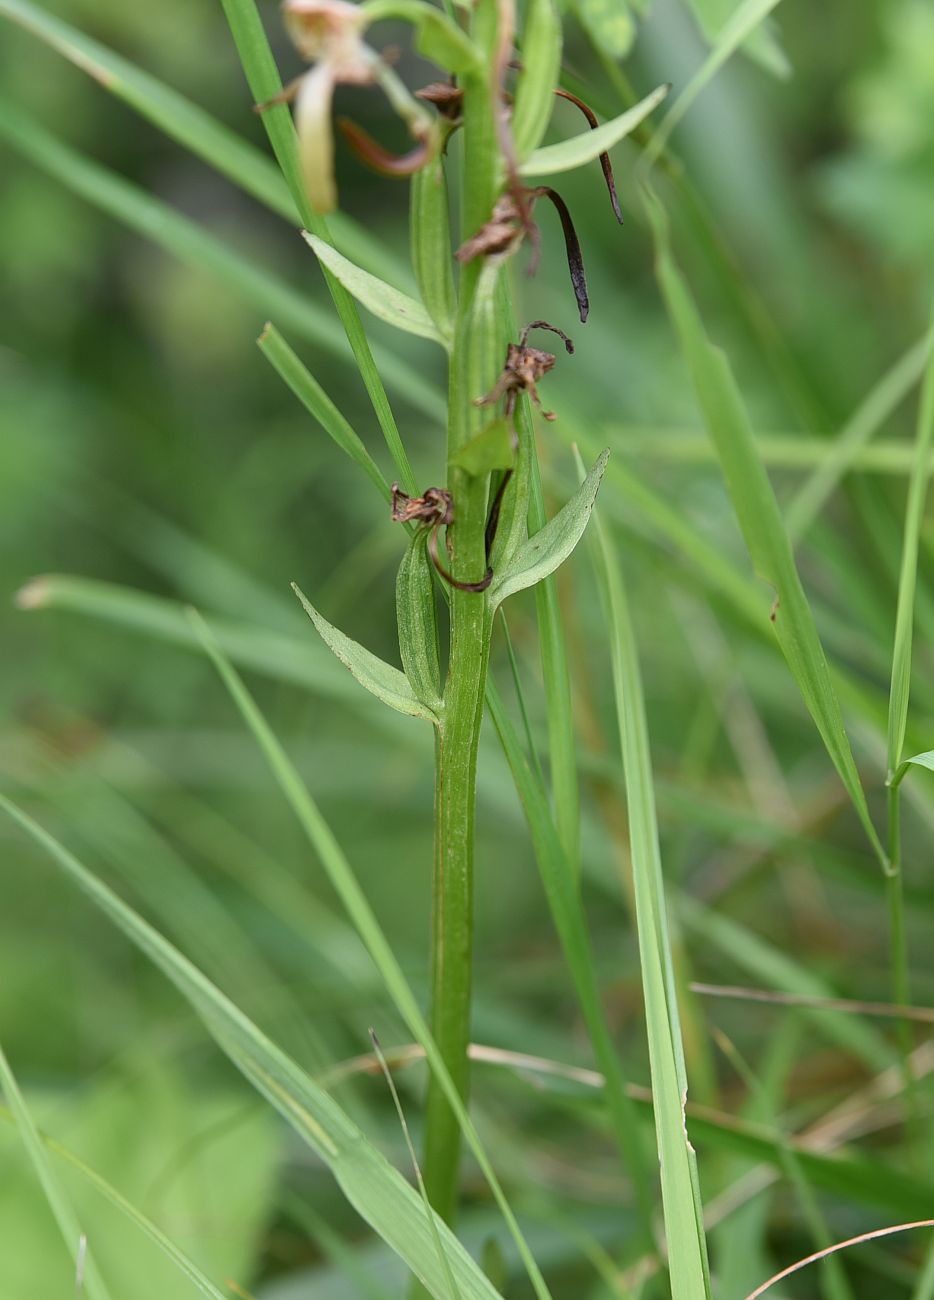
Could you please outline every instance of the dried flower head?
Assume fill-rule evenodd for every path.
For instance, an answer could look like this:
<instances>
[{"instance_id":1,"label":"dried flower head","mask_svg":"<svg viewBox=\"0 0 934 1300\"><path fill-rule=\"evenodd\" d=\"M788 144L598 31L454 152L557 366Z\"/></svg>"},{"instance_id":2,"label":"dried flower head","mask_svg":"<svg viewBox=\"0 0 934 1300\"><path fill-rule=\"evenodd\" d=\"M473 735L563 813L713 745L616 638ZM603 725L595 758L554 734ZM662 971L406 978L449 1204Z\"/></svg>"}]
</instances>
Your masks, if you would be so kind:
<instances>
[{"instance_id":1,"label":"dried flower head","mask_svg":"<svg viewBox=\"0 0 934 1300\"><path fill-rule=\"evenodd\" d=\"M405 493L396 482L391 485L391 518L397 522L415 521L430 529L428 540L428 550L435 568L444 580L457 589L472 592L482 592L489 586L493 576L492 568L488 566L483 578L476 582L466 582L456 579L442 563L438 549L438 534L441 527L449 528L454 522L453 498L448 490L434 487L426 489L422 496L412 497ZM450 539L446 532L446 546L450 554Z\"/></svg>"},{"instance_id":2,"label":"dried flower head","mask_svg":"<svg viewBox=\"0 0 934 1300\"><path fill-rule=\"evenodd\" d=\"M558 335L563 341L568 354L573 354L573 343L563 331L544 321L533 321L523 329L518 344L509 343L504 367L494 387L487 395L474 400L477 406L493 405L505 396L505 412L508 418L513 414L518 396L522 392L526 392L547 420L555 420L555 413L543 410L537 390L537 384L556 364L556 355L527 345L528 335L532 329L546 329Z\"/></svg>"}]
</instances>

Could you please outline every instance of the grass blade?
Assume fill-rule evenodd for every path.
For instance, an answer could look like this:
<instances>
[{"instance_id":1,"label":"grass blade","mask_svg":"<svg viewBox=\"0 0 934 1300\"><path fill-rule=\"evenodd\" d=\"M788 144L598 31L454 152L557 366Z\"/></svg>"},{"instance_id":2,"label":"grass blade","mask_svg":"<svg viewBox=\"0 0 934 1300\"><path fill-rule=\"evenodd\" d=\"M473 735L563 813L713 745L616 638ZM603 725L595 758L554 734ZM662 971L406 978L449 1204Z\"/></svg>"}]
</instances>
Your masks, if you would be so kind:
<instances>
[{"instance_id":1,"label":"grass blade","mask_svg":"<svg viewBox=\"0 0 934 1300\"><path fill-rule=\"evenodd\" d=\"M726 483L754 568L776 593L770 618L783 654L881 865L886 868L886 854L875 831L812 613L804 593L774 492L758 455L748 418L725 354L708 340L686 283L672 258L668 241L667 218L657 198L646 189L645 198L656 241L656 273L685 357L705 421L715 444Z\"/></svg>"},{"instance_id":2,"label":"grass blade","mask_svg":"<svg viewBox=\"0 0 934 1300\"><path fill-rule=\"evenodd\" d=\"M647 723L636 643L620 568L597 513L595 519L597 566L608 625L621 750L623 754L639 947L645 1003L656 1130L670 1274L673 1300L710 1300L710 1287L703 1217L695 1154L688 1137L685 1116L687 1086L666 910Z\"/></svg>"},{"instance_id":3,"label":"grass blade","mask_svg":"<svg viewBox=\"0 0 934 1300\"><path fill-rule=\"evenodd\" d=\"M84 1288L90 1300L109 1300L109 1293L94 1260L69 1197L57 1176L3 1050L0 1045L0 1087L5 1095L31 1164L41 1185L64 1242L76 1268L76 1292ZM7 804L1 795L0 802Z\"/></svg>"},{"instance_id":4,"label":"grass blade","mask_svg":"<svg viewBox=\"0 0 934 1300\"><path fill-rule=\"evenodd\" d=\"M326 281L381 429L405 490L414 496L418 489L382 380L352 297L329 269L323 268ZM221 0L222 5L252 94L256 103L269 103L281 92L282 82L254 0ZM294 126L287 106L279 103L266 110L262 116L269 140L305 228L329 244L333 244L327 221L313 211L305 192ZM394 361L382 366L395 383L400 379L400 366ZM435 418L443 419L443 406L438 402L430 414ZM399 389L408 395L407 379Z\"/></svg>"},{"instance_id":5,"label":"grass blade","mask_svg":"<svg viewBox=\"0 0 934 1300\"><path fill-rule=\"evenodd\" d=\"M504 1216L539 1300L550 1300L548 1289L503 1192L498 1179L399 964L347 860L299 776L244 685L201 619L194 615L204 647L266 759L272 773L321 862L381 974L386 989L414 1037L424 1049L429 1064L452 1109Z\"/></svg>"},{"instance_id":6,"label":"grass blade","mask_svg":"<svg viewBox=\"0 0 934 1300\"><path fill-rule=\"evenodd\" d=\"M257 341L260 350L283 380L330 437L352 460L360 466L386 499L390 499L390 486L358 435L273 324L268 321Z\"/></svg>"},{"instance_id":7,"label":"grass blade","mask_svg":"<svg viewBox=\"0 0 934 1300\"><path fill-rule=\"evenodd\" d=\"M220 1048L330 1168L349 1202L405 1262L438 1300L449 1300L446 1282L439 1264L422 1202L410 1185L391 1167L344 1112L313 1080L270 1040L191 963L160 934L91 873L76 857L13 803L0 794L0 806L54 860L59 867L170 980L198 1014ZM495 1300L497 1293L448 1228L440 1220L436 1225L464 1300Z\"/></svg>"}]
</instances>

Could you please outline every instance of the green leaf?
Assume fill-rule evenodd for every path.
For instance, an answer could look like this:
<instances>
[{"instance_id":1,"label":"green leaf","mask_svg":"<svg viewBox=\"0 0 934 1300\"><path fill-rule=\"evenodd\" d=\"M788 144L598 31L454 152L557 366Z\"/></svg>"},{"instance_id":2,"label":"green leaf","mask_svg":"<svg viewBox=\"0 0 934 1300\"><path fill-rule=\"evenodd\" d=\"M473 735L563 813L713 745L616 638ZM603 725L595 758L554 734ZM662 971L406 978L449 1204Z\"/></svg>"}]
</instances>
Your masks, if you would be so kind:
<instances>
[{"instance_id":1,"label":"green leaf","mask_svg":"<svg viewBox=\"0 0 934 1300\"><path fill-rule=\"evenodd\" d=\"M603 50L614 60L620 60L628 54L635 37L635 20L628 0L571 0L573 11L593 42L596 49Z\"/></svg>"},{"instance_id":2,"label":"green leaf","mask_svg":"<svg viewBox=\"0 0 934 1300\"><path fill-rule=\"evenodd\" d=\"M890 778L900 763L905 736L909 701L919 542L930 475L931 448L934 443L934 351L928 355L919 409L915 445L915 461L910 479L904 526L894 642L887 733L887 770ZM920 755L908 761L916 762L930 755Z\"/></svg>"},{"instance_id":3,"label":"green leaf","mask_svg":"<svg viewBox=\"0 0 934 1300\"><path fill-rule=\"evenodd\" d=\"M671 86L664 83L627 111L600 126L558 143L538 148L520 167L520 173L525 176L549 175L574 169L595 159L633 131L668 95Z\"/></svg>"},{"instance_id":4,"label":"green leaf","mask_svg":"<svg viewBox=\"0 0 934 1300\"><path fill-rule=\"evenodd\" d=\"M518 76L511 124L516 155L521 165L536 149L544 135L551 117L554 103L554 90L559 81L562 45L562 26L554 0L530 0L527 6L520 42L522 68Z\"/></svg>"},{"instance_id":5,"label":"green leaf","mask_svg":"<svg viewBox=\"0 0 934 1300\"><path fill-rule=\"evenodd\" d=\"M197 627L204 647L266 759L270 769L335 888L378 969L386 989L407 1026L424 1051L434 1078L446 1099L509 1228L538 1300L551 1300L550 1293L455 1084L409 984L347 860L294 767L250 695L202 620L192 612L193 625Z\"/></svg>"},{"instance_id":6,"label":"green leaf","mask_svg":"<svg viewBox=\"0 0 934 1300\"><path fill-rule=\"evenodd\" d=\"M254 1086L272 1104L332 1172L348 1201L404 1261L438 1300L450 1300L447 1283L433 1243L434 1236L420 1198L403 1177L389 1165L337 1103L268 1038L187 959L36 822L1 794L0 805L58 866L171 981L192 1006L220 1048ZM446 1225L437 1219L435 1227L464 1300L494 1300L498 1294Z\"/></svg>"},{"instance_id":7,"label":"green leaf","mask_svg":"<svg viewBox=\"0 0 934 1300\"><path fill-rule=\"evenodd\" d=\"M904 760L904 764L911 764L923 767L928 769L934 771L934 751L926 751L910 757Z\"/></svg>"},{"instance_id":8,"label":"green leaf","mask_svg":"<svg viewBox=\"0 0 934 1300\"><path fill-rule=\"evenodd\" d=\"M110 1294L99 1272L93 1250L89 1245L69 1196L50 1160L1 1046L0 1049L0 1087L5 1095L30 1162L40 1183L65 1245L75 1265L76 1275L76 1292L86 1291L90 1300L109 1300ZM0 805L5 807L19 820L18 812L0 795Z\"/></svg>"},{"instance_id":9,"label":"green leaf","mask_svg":"<svg viewBox=\"0 0 934 1300\"><path fill-rule=\"evenodd\" d=\"M417 698L437 717L441 716L442 708L440 667L438 651L438 635L433 580L426 550L427 534L423 528L411 540L399 568L396 587L396 605L400 651L405 674Z\"/></svg>"},{"instance_id":10,"label":"green leaf","mask_svg":"<svg viewBox=\"0 0 934 1300\"><path fill-rule=\"evenodd\" d=\"M0 103L0 136L32 162L41 167L80 196L199 271L206 270L259 310L261 320L271 315L317 345L328 354L349 362L351 352L334 328L329 314L267 269L223 243L210 232L116 174L69 148L8 102ZM393 355L378 349L377 354L397 388L417 408L433 419L443 415L445 406L435 390L426 384L421 374Z\"/></svg>"},{"instance_id":11,"label":"green leaf","mask_svg":"<svg viewBox=\"0 0 934 1300\"><path fill-rule=\"evenodd\" d=\"M791 74L791 66L770 20L764 20L742 44L743 51L774 75L784 78ZM723 29L732 16L736 6L736 0L688 0L702 31L710 45L715 45Z\"/></svg>"},{"instance_id":12,"label":"green leaf","mask_svg":"<svg viewBox=\"0 0 934 1300\"><path fill-rule=\"evenodd\" d=\"M463 31L442 12L422 0L370 0L360 6L372 22L395 18L411 23L418 29L417 49L424 57L453 73L466 73L481 68L481 53Z\"/></svg>"},{"instance_id":13,"label":"green leaf","mask_svg":"<svg viewBox=\"0 0 934 1300\"><path fill-rule=\"evenodd\" d=\"M345 288L374 315L401 330L445 344L446 340L422 303L417 301L355 265L339 253L329 244L307 231L302 231L304 238L324 266L329 269Z\"/></svg>"},{"instance_id":14,"label":"green leaf","mask_svg":"<svg viewBox=\"0 0 934 1300\"><path fill-rule=\"evenodd\" d=\"M514 455L509 422L504 418L498 418L492 422L459 450L452 462L476 477L483 476L497 469L508 469L513 465Z\"/></svg>"},{"instance_id":15,"label":"green leaf","mask_svg":"<svg viewBox=\"0 0 934 1300\"><path fill-rule=\"evenodd\" d=\"M780 0L741 0L730 18L721 29L707 59L678 97L660 124L643 154L647 161L653 161L660 155L673 131L706 86L740 46L744 44L777 5Z\"/></svg>"},{"instance_id":16,"label":"green leaf","mask_svg":"<svg viewBox=\"0 0 934 1300\"><path fill-rule=\"evenodd\" d=\"M415 495L417 487L386 393L381 370L395 386L405 370L409 371L408 379L398 389L434 418L443 417L444 405L417 373L396 360L382 359L370 349L354 300L337 278L325 267L324 276L387 445L406 491ZM221 0L252 95L256 103L268 103L282 91L282 84L255 0ZM295 129L287 105L278 102L262 114L263 124L304 225L318 238L330 243L331 235L327 220L313 211L304 188ZM427 401L434 407L430 413L423 404Z\"/></svg>"},{"instance_id":17,"label":"green leaf","mask_svg":"<svg viewBox=\"0 0 934 1300\"><path fill-rule=\"evenodd\" d=\"M419 292L423 301L442 336L447 339L453 337L456 300L453 275L447 187L443 155L440 151L412 177L410 200L410 239L411 257Z\"/></svg>"},{"instance_id":18,"label":"green leaf","mask_svg":"<svg viewBox=\"0 0 934 1300\"><path fill-rule=\"evenodd\" d=\"M292 583L293 590L325 643L364 688L395 710L407 715L424 718L436 724L440 721L438 715L418 698L405 674L398 669L386 663L331 625L309 602L297 585Z\"/></svg>"},{"instance_id":19,"label":"green leaf","mask_svg":"<svg viewBox=\"0 0 934 1300\"><path fill-rule=\"evenodd\" d=\"M571 553L582 535L589 519L609 456L609 450L605 448L576 494L549 523L522 544L508 565L497 574L489 589L490 604L494 609L509 596L534 585L556 570Z\"/></svg>"},{"instance_id":20,"label":"green leaf","mask_svg":"<svg viewBox=\"0 0 934 1300\"><path fill-rule=\"evenodd\" d=\"M656 197L646 189L645 199L656 242L656 273L692 379L705 422L716 447L726 485L755 570L776 593L769 617L789 668L882 866L887 858L874 828L844 725L824 651L801 582L771 483L763 466L742 400L725 353L709 341L686 283L672 258L668 241L667 218Z\"/></svg>"},{"instance_id":21,"label":"green leaf","mask_svg":"<svg viewBox=\"0 0 934 1300\"><path fill-rule=\"evenodd\" d=\"M609 635L619 736L624 768L635 903L666 1238L672 1296L684 1300L710 1300L710 1286L702 1205L694 1150L689 1139L686 1120L687 1084L661 861L648 726L636 640L622 573L615 553L597 515L595 522L597 568Z\"/></svg>"},{"instance_id":22,"label":"green leaf","mask_svg":"<svg viewBox=\"0 0 934 1300\"><path fill-rule=\"evenodd\" d=\"M361 467L387 500L391 497L389 485L358 435L272 323L268 321L257 341L260 350L288 386L338 446Z\"/></svg>"}]
</instances>

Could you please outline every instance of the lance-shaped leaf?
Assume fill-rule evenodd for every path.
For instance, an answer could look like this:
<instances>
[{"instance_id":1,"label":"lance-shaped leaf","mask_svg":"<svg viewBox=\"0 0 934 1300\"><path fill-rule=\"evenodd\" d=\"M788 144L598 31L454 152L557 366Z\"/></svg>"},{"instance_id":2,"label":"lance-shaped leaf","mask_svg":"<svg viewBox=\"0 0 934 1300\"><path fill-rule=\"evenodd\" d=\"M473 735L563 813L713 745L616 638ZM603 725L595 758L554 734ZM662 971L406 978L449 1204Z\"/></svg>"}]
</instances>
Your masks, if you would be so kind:
<instances>
[{"instance_id":1,"label":"lance-shaped leaf","mask_svg":"<svg viewBox=\"0 0 934 1300\"><path fill-rule=\"evenodd\" d=\"M668 95L671 86L663 84L626 112L596 128L555 144L540 147L520 166L520 173L525 176L550 175L574 169L595 159L633 131Z\"/></svg>"},{"instance_id":2,"label":"lance-shaped leaf","mask_svg":"<svg viewBox=\"0 0 934 1300\"><path fill-rule=\"evenodd\" d=\"M447 340L422 303L414 299L354 264L321 239L307 231L302 231L303 236L320 261L357 300L374 315L399 329L446 345Z\"/></svg>"},{"instance_id":3,"label":"lance-shaped leaf","mask_svg":"<svg viewBox=\"0 0 934 1300\"><path fill-rule=\"evenodd\" d=\"M534 585L556 570L571 553L582 535L589 519L609 456L609 449L604 449L578 491L552 520L520 546L507 566L496 575L490 587L490 602L493 610L509 596Z\"/></svg>"},{"instance_id":4,"label":"lance-shaped leaf","mask_svg":"<svg viewBox=\"0 0 934 1300\"><path fill-rule=\"evenodd\" d=\"M396 603L400 651L406 676L416 696L434 715L439 716L442 707L436 617L433 584L426 548L427 532L421 529L411 540L398 572L396 588Z\"/></svg>"},{"instance_id":5,"label":"lance-shaped leaf","mask_svg":"<svg viewBox=\"0 0 934 1300\"><path fill-rule=\"evenodd\" d=\"M562 43L561 22L553 0L532 0L527 6L521 37L522 70L517 83L512 121L512 130L516 154L520 162L530 156L543 137L551 117L554 89L559 81Z\"/></svg>"},{"instance_id":6,"label":"lance-shaped leaf","mask_svg":"<svg viewBox=\"0 0 934 1300\"><path fill-rule=\"evenodd\" d=\"M392 708L404 714L424 718L437 724L439 720L437 714L419 699L405 674L348 637L328 622L307 599L298 586L293 582L292 588L325 643L362 686Z\"/></svg>"}]
</instances>

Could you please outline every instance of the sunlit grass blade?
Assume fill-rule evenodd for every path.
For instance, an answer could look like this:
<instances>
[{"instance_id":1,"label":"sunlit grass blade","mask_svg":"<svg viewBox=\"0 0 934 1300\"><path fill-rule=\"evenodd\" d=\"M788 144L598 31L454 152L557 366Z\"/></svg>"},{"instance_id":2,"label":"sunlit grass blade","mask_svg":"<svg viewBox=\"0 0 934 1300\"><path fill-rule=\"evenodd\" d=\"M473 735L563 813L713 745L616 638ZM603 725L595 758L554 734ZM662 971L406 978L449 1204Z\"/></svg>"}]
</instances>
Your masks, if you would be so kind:
<instances>
[{"instance_id":1,"label":"sunlit grass blade","mask_svg":"<svg viewBox=\"0 0 934 1300\"><path fill-rule=\"evenodd\" d=\"M535 1262L478 1135L401 968L347 860L294 767L244 685L202 620L193 614L204 647L263 754L276 781L314 849L381 974L386 990L415 1038L424 1049L430 1067L443 1092L505 1218L536 1293L542 1300L550 1300L548 1288Z\"/></svg>"},{"instance_id":2,"label":"sunlit grass blade","mask_svg":"<svg viewBox=\"0 0 934 1300\"><path fill-rule=\"evenodd\" d=\"M663 1205L673 1300L708 1300L711 1294L703 1216L695 1153L688 1136L685 1113L688 1092L667 917L667 909L659 843L648 729L636 641L622 575L598 512L594 514L596 564L608 628L618 726L624 767L634 890ZM582 476L583 466L578 457L578 473Z\"/></svg>"},{"instance_id":3,"label":"sunlit grass blade","mask_svg":"<svg viewBox=\"0 0 934 1300\"><path fill-rule=\"evenodd\" d=\"M399 377L399 371L394 361L376 364L353 298L325 266L324 276L403 487L413 495L418 489L380 374L383 368L392 383ZM221 0L249 87L257 103L269 104L281 92L282 82L254 0ZM279 103L268 107L262 115L269 140L305 228L327 243L333 243L326 219L313 211L306 195L292 119L287 105ZM436 407L427 414L443 420L443 407Z\"/></svg>"},{"instance_id":4,"label":"sunlit grass blade","mask_svg":"<svg viewBox=\"0 0 934 1300\"><path fill-rule=\"evenodd\" d=\"M772 486L758 456L748 418L726 355L709 341L687 285L673 259L668 242L667 217L655 195L645 189L646 204L655 235L657 276L684 354L706 424L716 447L726 483L754 568L775 592L770 618L782 652L879 861L885 869L886 855L873 825L815 622L805 595Z\"/></svg>"},{"instance_id":5,"label":"sunlit grass blade","mask_svg":"<svg viewBox=\"0 0 934 1300\"><path fill-rule=\"evenodd\" d=\"M720 69L776 7L780 0L741 0L727 22L723 26L705 61L678 96L663 119L645 150L644 159L650 162L658 158L664 149L673 131L684 117L699 95Z\"/></svg>"},{"instance_id":6,"label":"sunlit grass blade","mask_svg":"<svg viewBox=\"0 0 934 1300\"><path fill-rule=\"evenodd\" d=\"M110 1300L110 1294L98 1269L94 1256L93 1245L89 1245L69 1196L51 1162L3 1050L0 1045L0 1088L5 1096L30 1163L40 1183L66 1248L75 1266L76 1274L75 1290L79 1293L84 1292L90 1300ZM12 1248L14 1243L7 1241L7 1249ZM0 795L0 802L7 803Z\"/></svg>"},{"instance_id":7,"label":"sunlit grass blade","mask_svg":"<svg viewBox=\"0 0 934 1300\"><path fill-rule=\"evenodd\" d=\"M70 880L168 977L197 1013L220 1048L330 1168L346 1197L360 1214L402 1259L438 1300L450 1300L421 1199L402 1176L391 1167L344 1112L314 1081L268 1038L186 958L35 821L1 794L0 806L47 853ZM440 1220L436 1226L464 1300L495 1300L496 1292L449 1229Z\"/></svg>"},{"instance_id":8,"label":"sunlit grass blade","mask_svg":"<svg viewBox=\"0 0 934 1300\"><path fill-rule=\"evenodd\" d=\"M793 543L801 539L846 472L860 463L861 454L871 451L867 446L872 437L897 408L924 373L934 338L934 331L929 330L881 376L834 439L829 443L824 440L817 442L821 455L812 472L790 501L786 514L786 526ZM910 455L909 448L901 446L902 455Z\"/></svg>"}]
</instances>

